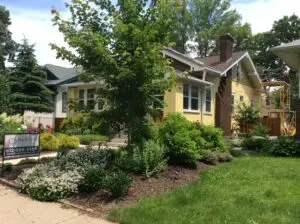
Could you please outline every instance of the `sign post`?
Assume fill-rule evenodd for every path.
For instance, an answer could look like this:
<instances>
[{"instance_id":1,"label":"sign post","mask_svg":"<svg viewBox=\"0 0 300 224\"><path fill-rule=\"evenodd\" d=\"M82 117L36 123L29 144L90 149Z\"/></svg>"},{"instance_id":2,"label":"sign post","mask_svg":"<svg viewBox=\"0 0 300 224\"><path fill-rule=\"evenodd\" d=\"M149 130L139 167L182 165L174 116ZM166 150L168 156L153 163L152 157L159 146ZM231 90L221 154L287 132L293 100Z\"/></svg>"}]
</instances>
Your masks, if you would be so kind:
<instances>
[{"instance_id":1,"label":"sign post","mask_svg":"<svg viewBox=\"0 0 300 224\"><path fill-rule=\"evenodd\" d=\"M5 134L4 137L4 143L2 155L2 176L3 178L4 168L4 161L7 160L11 159L22 158L40 156L40 134L30 133L28 134Z\"/></svg>"}]
</instances>

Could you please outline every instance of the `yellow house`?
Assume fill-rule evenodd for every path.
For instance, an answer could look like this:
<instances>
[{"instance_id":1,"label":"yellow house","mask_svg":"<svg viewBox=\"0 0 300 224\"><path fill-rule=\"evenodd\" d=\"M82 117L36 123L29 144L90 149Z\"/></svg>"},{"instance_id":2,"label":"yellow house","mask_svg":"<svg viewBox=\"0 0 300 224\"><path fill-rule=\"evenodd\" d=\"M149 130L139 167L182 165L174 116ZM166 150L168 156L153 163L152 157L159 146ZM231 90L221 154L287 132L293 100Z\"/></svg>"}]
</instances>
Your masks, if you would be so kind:
<instances>
[{"instance_id":1,"label":"yellow house","mask_svg":"<svg viewBox=\"0 0 300 224\"><path fill-rule=\"evenodd\" d=\"M192 58L186 55L182 54L171 48L165 48L163 52L164 56L172 60L177 77L176 84L171 91L167 91L163 97L166 104L163 113L164 118L171 113L178 112L183 114L189 121L197 121L203 124L217 126L223 129L225 135L230 135L232 127L232 116L235 112L237 105L242 102L253 105L259 109L261 101L260 91L262 87L260 78L250 57L247 52L232 52L234 40L230 35L225 35L220 38L220 55L202 58ZM96 110L101 109L101 105L96 104L95 97L95 89L96 83L71 82L64 85L68 90L68 99L75 99L81 105ZM69 111L67 116L73 116L75 112Z\"/></svg>"},{"instance_id":2,"label":"yellow house","mask_svg":"<svg viewBox=\"0 0 300 224\"><path fill-rule=\"evenodd\" d=\"M222 128L225 135L230 135L232 127L232 117L236 110L238 104L245 103L260 109L261 105L261 92L262 86L260 78L252 61L248 53L244 51L242 52L233 52L234 39L229 35L220 36L220 55L201 58L192 58L178 52L171 48L164 49L164 55L172 60L177 76L176 86L170 91L165 93L164 98L167 105L164 109L163 113L165 117L170 113L177 112L182 113L189 121L196 121L206 125L213 125Z\"/></svg>"}]
</instances>

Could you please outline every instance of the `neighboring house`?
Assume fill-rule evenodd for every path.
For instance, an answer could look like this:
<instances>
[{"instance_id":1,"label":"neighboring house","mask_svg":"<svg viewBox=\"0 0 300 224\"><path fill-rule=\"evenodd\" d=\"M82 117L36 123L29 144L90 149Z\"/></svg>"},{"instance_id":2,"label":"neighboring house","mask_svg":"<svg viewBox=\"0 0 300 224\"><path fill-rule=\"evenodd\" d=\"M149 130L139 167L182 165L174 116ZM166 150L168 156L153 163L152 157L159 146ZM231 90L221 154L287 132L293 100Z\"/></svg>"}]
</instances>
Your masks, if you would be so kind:
<instances>
[{"instance_id":1,"label":"neighboring house","mask_svg":"<svg viewBox=\"0 0 300 224\"><path fill-rule=\"evenodd\" d=\"M35 113L31 111L26 111L24 114L25 119L30 119L34 126L36 126L40 123L44 125L44 126L48 125L52 127L59 126L63 119L67 117L68 108L67 101L67 94L68 88L63 85L72 82L76 82L78 77L78 73L75 68L67 68L49 64L47 64L43 67L47 74L47 86L55 93L54 98L53 109L53 113Z\"/></svg>"},{"instance_id":2,"label":"neighboring house","mask_svg":"<svg viewBox=\"0 0 300 224\"><path fill-rule=\"evenodd\" d=\"M167 57L172 59L175 70L178 76L175 87L170 91L165 94L164 98L167 105L164 110L164 117L169 113L178 112L183 114L189 121L198 121L203 124L216 126L222 128L225 135L230 135L232 128L232 116L235 112L237 105L244 102L260 109L261 105L261 92L262 86L260 78L250 57L247 52L233 52L234 39L229 35L220 36L220 55L201 58L191 58L178 52L171 48L166 48L163 53ZM184 74L188 71L188 75Z\"/></svg>"}]
</instances>

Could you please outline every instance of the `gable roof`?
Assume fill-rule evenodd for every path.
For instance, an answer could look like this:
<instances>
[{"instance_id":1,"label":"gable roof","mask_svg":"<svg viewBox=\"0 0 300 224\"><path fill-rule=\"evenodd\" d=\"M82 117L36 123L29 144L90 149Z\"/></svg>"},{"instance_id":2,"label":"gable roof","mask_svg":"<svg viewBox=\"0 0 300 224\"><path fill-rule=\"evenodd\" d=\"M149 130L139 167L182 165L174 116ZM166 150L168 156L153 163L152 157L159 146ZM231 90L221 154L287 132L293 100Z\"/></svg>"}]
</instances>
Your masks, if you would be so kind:
<instances>
[{"instance_id":1,"label":"gable roof","mask_svg":"<svg viewBox=\"0 0 300 224\"><path fill-rule=\"evenodd\" d=\"M248 53L244 51L240 51L242 52L233 52L232 56L228 61L224 62L220 62L220 55L206 57L201 58L199 57L195 59L202 62L206 65L208 65L218 70L222 73L223 73L229 69L235 64Z\"/></svg>"},{"instance_id":2,"label":"gable roof","mask_svg":"<svg viewBox=\"0 0 300 224\"><path fill-rule=\"evenodd\" d=\"M71 68L67 68L60 66L58 66L50 64L46 64L44 67L52 73L57 79L55 80L50 80L46 83L49 85L57 85L68 80L76 78L78 76L78 72L76 68L75 67Z\"/></svg>"}]
</instances>

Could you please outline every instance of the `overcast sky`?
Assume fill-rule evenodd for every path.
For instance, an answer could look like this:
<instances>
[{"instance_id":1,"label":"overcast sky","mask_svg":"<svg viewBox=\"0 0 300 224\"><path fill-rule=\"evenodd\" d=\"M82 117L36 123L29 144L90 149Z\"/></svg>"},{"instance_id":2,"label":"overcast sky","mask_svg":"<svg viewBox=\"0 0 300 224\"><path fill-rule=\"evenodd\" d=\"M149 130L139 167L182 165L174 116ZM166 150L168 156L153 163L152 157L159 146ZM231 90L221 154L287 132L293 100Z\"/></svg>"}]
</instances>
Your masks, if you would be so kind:
<instances>
[{"instance_id":1,"label":"overcast sky","mask_svg":"<svg viewBox=\"0 0 300 224\"><path fill-rule=\"evenodd\" d=\"M52 26L50 10L53 6L61 12L65 12L64 4L64 0L0 0L0 4L5 6L10 11L12 24L10 28L14 41L20 41L24 35L28 38L30 42L36 44L36 54L39 64L43 65L49 63L68 67L71 65L66 61L56 59L56 53L50 49L49 44L51 42L57 43L59 45L64 45L63 36L57 30L57 28ZM261 32L270 30L274 21L279 19L286 15L290 15L295 14L300 16L300 0L233 0L233 7L243 16L243 22L249 22L252 26L253 33Z\"/></svg>"}]
</instances>

